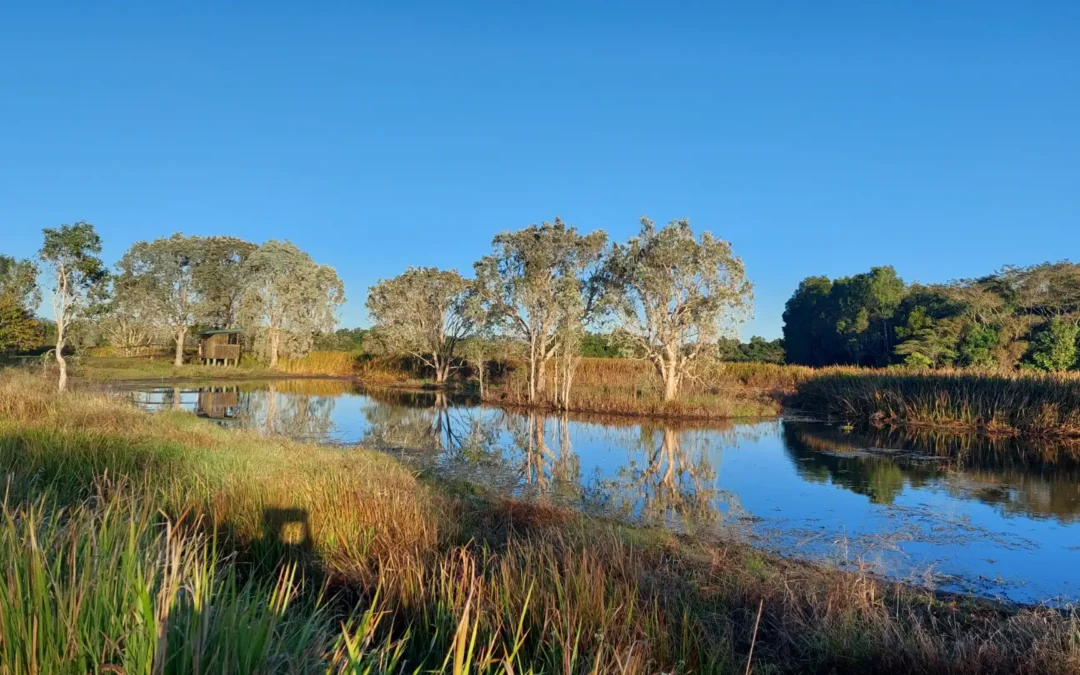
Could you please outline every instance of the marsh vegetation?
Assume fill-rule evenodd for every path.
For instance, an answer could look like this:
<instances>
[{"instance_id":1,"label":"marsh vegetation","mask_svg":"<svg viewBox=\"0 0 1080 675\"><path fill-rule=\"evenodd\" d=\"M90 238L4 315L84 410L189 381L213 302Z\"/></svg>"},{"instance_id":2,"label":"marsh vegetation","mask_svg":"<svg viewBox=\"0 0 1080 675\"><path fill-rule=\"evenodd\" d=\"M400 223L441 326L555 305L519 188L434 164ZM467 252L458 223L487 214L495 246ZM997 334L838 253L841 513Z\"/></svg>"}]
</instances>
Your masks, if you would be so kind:
<instances>
[{"instance_id":1,"label":"marsh vegetation","mask_svg":"<svg viewBox=\"0 0 1080 675\"><path fill-rule=\"evenodd\" d=\"M13 672L191 672L250 671L413 672L745 672L749 665L756 672L1077 672L1077 621L1047 608L1008 610L963 599L947 599L861 574L791 564L735 544L705 546L660 530L631 529L552 506L522 502L415 476L389 457L357 449L334 449L213 427L189 414L167 412L149 417L110 396L50 393L39 381L5 375L0 383L0 465L9 480L0 539L9 573L0 578L0 653Z\"/></svg>"}]
</instances>

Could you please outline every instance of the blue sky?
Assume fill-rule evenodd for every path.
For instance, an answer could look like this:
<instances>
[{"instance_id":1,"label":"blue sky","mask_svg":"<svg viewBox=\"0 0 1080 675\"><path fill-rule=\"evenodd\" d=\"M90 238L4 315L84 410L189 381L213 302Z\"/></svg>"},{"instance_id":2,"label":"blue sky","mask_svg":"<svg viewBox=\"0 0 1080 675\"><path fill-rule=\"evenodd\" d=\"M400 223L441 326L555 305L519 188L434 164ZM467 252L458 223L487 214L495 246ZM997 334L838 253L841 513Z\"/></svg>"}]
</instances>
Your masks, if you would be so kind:
<instances>
[{"instance_id":1,"label":"blue sky","mask_svg":"<svg viewBox=\"0 0 1080 675\"><path fill-rule=\"evenodd\" d=\"M585 230L602 228L621 240L635 232L642 213L662 223L682 216L732 242L756 286L755 316L743 333L779 337L783 303L807 274L845 275L891 263L906 280L940 281L986 273L1000 266L1080 256L1080 3L959 2L669 3L231 3L40 3L0 5L0 252L30 257L40 245L40 228L86 219L98 226L110 264L135 240L173 234L230 234L256 241L286 237L339 271L349 293L342 324L363 325L366 286L417 264L469 270L497 232L559 217Z\"/></svg>"}]
</instances>

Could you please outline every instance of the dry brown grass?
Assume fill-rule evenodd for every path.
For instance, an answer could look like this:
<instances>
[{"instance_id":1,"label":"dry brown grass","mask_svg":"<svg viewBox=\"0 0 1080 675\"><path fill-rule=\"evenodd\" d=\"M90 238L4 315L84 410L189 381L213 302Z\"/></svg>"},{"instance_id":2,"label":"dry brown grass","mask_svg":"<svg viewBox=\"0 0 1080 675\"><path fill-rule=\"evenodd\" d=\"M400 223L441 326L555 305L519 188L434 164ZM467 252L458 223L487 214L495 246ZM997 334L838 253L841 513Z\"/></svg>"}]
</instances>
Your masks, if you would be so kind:
<instances>
[{"instance_id":1,"label":"dry brown grass","mask_svg":"<svg viewBox=\"0 0 1080 675\"><path fill-rule=\"evenodd\" d=\"M317 375L350 376L354 374L358 360L357 355L349 352L337 351L314 351L300 358L282 358L279 362L277 370L283 373L302 375Z\"/></svg>"},{"instance_id":2,"label":"dry brown grass","mask_svg":"<svg viewBox=\"0 0 1080 675\"><path fill-rule=\"evenodd\" d=\"M1065 436L1080 437L1080 374L1045 374L1021 372L1003 374L959 370L917 371L832 368L819 371L798 386L792 402L811 413L834 416L860 423L890 424L945 427L993 433L1021 434L1031 436Z\"/></svg>"},{"instance_id":3,"label":"dry brown grass","mask_svg":"<svg viewBox=\"0 0 1080 675\"><path fill-rule=\"evenodd\" d=\"M700 365L683 385L677 401L663 402L661 382L653 366L646 361L625 359L583 358L576 367L569 409L573 411L612 414L708 418L755 417L776 415L781 411L781 398L791 393L802 380L813 375L810 368L767 364L707 362ZM511 405L528 405L527 369L519 363L509 363L506 377L494 383L485 394L490 402ZM547 373L544 392L553 392L555 383L553 373ZM546 396L539 405L550 405Z\"/></svg>"}]
</instances>

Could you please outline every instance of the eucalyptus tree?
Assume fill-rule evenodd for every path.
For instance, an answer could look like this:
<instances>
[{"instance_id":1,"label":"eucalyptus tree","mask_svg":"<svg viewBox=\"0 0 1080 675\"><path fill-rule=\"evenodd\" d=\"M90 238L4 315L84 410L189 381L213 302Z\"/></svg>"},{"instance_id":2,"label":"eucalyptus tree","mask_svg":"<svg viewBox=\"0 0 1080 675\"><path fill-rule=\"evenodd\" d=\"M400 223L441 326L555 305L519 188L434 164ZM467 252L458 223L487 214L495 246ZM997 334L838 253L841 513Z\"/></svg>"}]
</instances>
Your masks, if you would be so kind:
<instances>
[{"instance_id":1,"label":"eucalyptus tree","mask_svg":"<svg viewBox=\"0 0 1080 675\"><path fill-rule=\"evenodd\" d=\"M477 278L485 305L503 332L525 342L528 366L529 402L535 402L544 395L546 363L558 352L561 336L569 328L578 329L599 305L593 277L606 245L607 234L599 230L583 236L556 217L556 222L530 226L518 231L501 233L493 239L494 252L475 263Z\"/></svg>"},{"instance_id":2,"label":"eucalyptus tree","mask_svg":"<svg viewBox=\"0 0 1080 675\"><path fill-rule=\"evenodd\" d=\"M199 259L200 263L194 279L200 298L200 323L218 328L232 328L238 325L242 297L244 288L243 269L247 258L259 247L255 244L232 236L210 236L201 239Z\"/></svg>"},{"instance_id":3,"label":"eucalyptus tree","mask_svg":"<svg viewBox=\"0 0 1080 675\"><path fill-rule=\"evenodd\" d=\"M370 288L366 305L370 316L375 323L374 330L388 348L411 355L434 370L437 384L444 384L454 367L455 350L483 321L480 304L474 283L465 279L454 270L444 271L434 268L410 268L393 279L380 280Z\"/></svg>"},{"instance_id":4,"label":"eucalyptus tree","mask_svg":"<svg viewBox=\"0 0 1080 675\"><path fill-rule=\"evenodd\" d=\"M271 367L276 367L281 354L302 355L310 350L315 334L334 330L336 310L345 301L343 285L333 268L317 264L309 255L290 242L270 240L249 254L243 265L241 275L244 281L240 307L240 322L253 332Z\"/></svg>"},{"instance_id":5,"label":"eucalyptus tree","mask_svg":"<svg viewBox=\"0 0 1080 675\"><path fill-rule=\"evenodd\" d=\"M45 265L52 279L52 304L56 325L55 357L59 370L58 389L63 392L67 386L67 364L63 352L71 336L71 331L76 322L85 318L106 293L108 274L100 257L101 239L90 223L80 221L72 225L64 224L57 228L44 228L44 244L39 252L39 258Z\"/></svg>"},{"instance_id":6,"label":"eucalyptus tree","mask_svg":"<svg viewBox=\"0 0 1080 675\"><path fill-rule=\"evenodd\" d=\"M174 343L174 365L183 366L183 351L188 332L199 320L200 296L196 281L200 261L202 238L177 233L167 238L136 242L125 254L117 265L120 273L115 285L116 294L123 304L131 308L140 308L142 314L169 334Z\"/></svg>"},{"instance_id":7,"label":"eucalyptus tree","mask_svg":"<svg viewBox=\"0 0 1080 675\"><path fill-rule=\"evenodd\" d=\"M652 362L663 382L665 402L674 400L697 358L707 350L712 350L718 338L733 333L736 326L748 316L752 306L752 286L746 277L743 262L733 254L730 244L705 231L696 239L687 219L673 221L658 231L651 220L642 217L640 234L623 245L615 245L608 259L605 277L612 293L613 305L621 324L617 332L638 353Z\"/></svg>"},{"instance_id":8,"label":"eucalyptus tree","mask_svg":"<svg viewBox=\"0 0 1080 675\"><path fill-rule=\"evenodd\" d=\"M234 237L214 236L210 237L190 236L177 233L170 237L134 243L118 264L119 274L116 284L118 305L115 325L126 330L134 326L128 320L137 315L156 329L169 335L174 343L174 365L183 365L183 351L187 336L192 327L199 324L224 328L236 325L242 287L241 266L256 246Z\"/></svg>"}]
</instances>

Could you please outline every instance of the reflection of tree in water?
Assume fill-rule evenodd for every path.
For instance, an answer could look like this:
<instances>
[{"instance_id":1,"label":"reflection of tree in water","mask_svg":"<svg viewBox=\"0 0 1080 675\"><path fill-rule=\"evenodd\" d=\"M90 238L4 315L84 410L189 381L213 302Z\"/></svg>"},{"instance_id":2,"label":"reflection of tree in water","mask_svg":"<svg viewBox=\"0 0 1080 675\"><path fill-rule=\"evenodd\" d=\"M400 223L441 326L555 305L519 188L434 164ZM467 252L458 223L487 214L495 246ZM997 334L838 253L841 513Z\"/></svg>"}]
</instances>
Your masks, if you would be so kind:
<instances>
[{"instance_id":1,"label":"reflection of tree in water","mask_svg":"<svg viewBox=\"0 0 1080 675\"><path fill-rule=\"evenodd\" d=\"M603 493L602 498L612 507L628 516L636 512L645 523L681 527L685 529L717 522L719 518L718 500L721 496L716 487L717 474L710 462L706 450L709 431L696 442L688 440L692 433L665 426L658 429L642 425L635 447L629 447L631 455L627 464L620 468L615 478L598 481L597 488ZM738 507L732 497L727 495L731 507Z\"/></svg>"},{"instance_id":2,"label":"reflection of tree in water","mask_svg":"<svg viewBox=\"0 0 1080 675\"><path fill-rule=\"evenodd\" d=\"M511 460L516 464L523 483L533 486L543 491L556 491L562 494L579 494L581 490L581 476L580 461L572 446L569 420L565 415L549 417L531 411L524 415L504 415L503 420L519 455Z\"/></svg>"},{"instance_id":3,"label":"reflection of tree in water","mask_svg":"<svg viewBox=\"0 0 1080 675\"><path fill-rule=\"evenodd\" d=\"M1080 446L1066 442L1037 442L1011 437L988 437L971 434L954 434L937 431L892 429L853 434L824 424L784 423L784 442L800 473L805 479L823 481L828 479L857 493L869 495L875 503L891 503L907 483L917 488L931 481L939 483L955 497L975 500L1000 507L1005 512L1037 517L1053 517L1066 522L1080 520ZM889 457L866 453L875 450L903 451L899 456Z\"/></svg>"},{"instance_id":4,"label":"reflection of tree in water","mask_svg":"<svg viewBox=\"0 0 1080 675\"><path fill-rule=\"evenodd\" d=\"M824 483L830 481L855 493L867 496L875 504L891 504L909 482L914 487L920 487L927 482L942 477L943 471L935 464L919 461L902 464L892 458L861 454L841 455L836 453L863 451L866 447L837 428L824 425L783 423L783 440L800 476L806 480Z\"/></svg>"},{"instance_id":5,"label":"reflection of tree in water","mask_svg":"<svg viewBox=\"0 0 1080 675\"><path fill-rule=\"evenodd\" d=\"M332 415L338 399L334 396L321 396L299 393L279 392L276 383L271 382L265 390L242 391L239 396L236 417L240 419L245 427L258 428L269 434L280 434L299 439L322 440L330 437L333 427Z\"/></svg>"},{"instance_id":6,"label":"reflection of tree in water","mask_svg":"<svg viewBox=\"0 0 1080 675\"><path fill-rule=\"evenodd\" d=\"M498 435L494 423L486 422L478 411L452 405L450 399L442 393L407 394L396 396L383 394L377 398L371 395L372 402L363 407L362 412L368 425L360 444L374 448L432 451L443 454L443 459L460 458L478 460L497 452Z\"/></svg>"}]
</instances>

